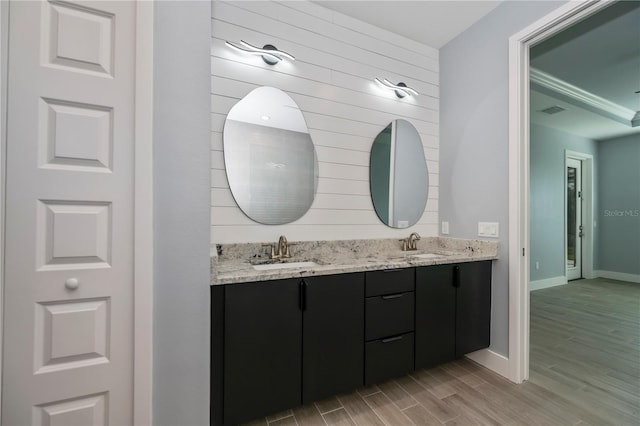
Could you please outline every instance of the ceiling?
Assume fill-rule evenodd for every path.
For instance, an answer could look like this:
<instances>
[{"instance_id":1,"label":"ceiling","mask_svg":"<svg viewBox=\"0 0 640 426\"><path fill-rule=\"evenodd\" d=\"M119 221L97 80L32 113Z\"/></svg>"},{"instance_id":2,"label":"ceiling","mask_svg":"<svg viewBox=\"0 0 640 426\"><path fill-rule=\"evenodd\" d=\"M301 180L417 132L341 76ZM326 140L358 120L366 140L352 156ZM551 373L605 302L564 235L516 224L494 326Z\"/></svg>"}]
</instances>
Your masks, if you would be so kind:
<instances>
[{"instance_id":1,"label":"ceiling","mask_svg":"<svg viewBox=\"0 0 640 426\"><path fill-rule=\"evenodd\" d=\"M341 1L323 0L316 0L312 2L338 12L438 49L457 36L483 17L500 4L503 0L454 0L443 1L431 0L397 1L345 0Z\"/></svg>"},{"instance_id":2,"label":"ceiling","mask_svg":"<svg viewBox=\"0 0 640 426\"><path fill-rule=\"evenodd\" d=\"M640 132L640 94L634 93L640 90L640 1L620 1L531 48L531 66L547 74L561 83L595 99L602 105L610 104L614 110L625 110L629 113L637 112L635 126L622 124L625 120L631 124L634 119L622 119L609 111L573 100L567 96L532 85L531 100L531 122L540 124L592 139L604 139ZM357 0L311 0L327 8L430 46L439 49L481 19L499 5L503 0L450 0L446 1L430 0L399 1ZM555 105L562 106L566 111L553 115L543 114L541 110Z\"/></svg>"},{"instance_id":3,"label":"ceiling","mask_svg":"<svg viewBox=\"0 0 640 426\"><path fill-rule=\"evenodd\" d=\"M539 70L556 79L555 83L563 82L577 89L574 97L532 84L531 101L531 121L543 125L598 140L640 132L640 122L633 128L628 119L626 124L619 124L624 121L610 111L627 111L626 118L640 113L640 90L640 1L620 1L554 36L531 48L532 83L534 80L534 71ZM545 114L539 111L554 105L563 106L567 111L552 115ZM594 99L602 108L583 102L585 95Z\"/></svg>"},{"instance_id":4,"label":"ceiling","mask_svg":"<svg viewBox=\"0 0 640 426\"><path fill-rule=\"evenodd\" d=\"M537 124L580 136L588 139L597 140L601 140L633 133L639 133L640 128L632 128L619 122L590 111L575 106L567 102L536 91L531 91L530 100L531 122ZM544 109L552 106L560 106L566 110L552 115L540 112Z\"/></svg>"}]
</instances>

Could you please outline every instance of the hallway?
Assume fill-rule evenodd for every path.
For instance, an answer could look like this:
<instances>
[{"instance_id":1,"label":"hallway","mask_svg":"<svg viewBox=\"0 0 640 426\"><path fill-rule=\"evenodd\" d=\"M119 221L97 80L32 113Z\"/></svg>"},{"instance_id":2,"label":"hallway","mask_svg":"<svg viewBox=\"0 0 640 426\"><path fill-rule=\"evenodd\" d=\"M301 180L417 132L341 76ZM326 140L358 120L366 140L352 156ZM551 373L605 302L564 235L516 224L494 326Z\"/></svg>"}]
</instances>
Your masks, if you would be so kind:
<instances>
[{"instance_id":1,"label":"hallway","mask_svg":"<svg viewBox=\"0 0 640 426\"><path fill-rule=\"evenodd\" d=\"M640 285L621 281L602 279L572 281L567 285L531 292L530 382L562 396L568 401L581 409L581 418L590 424L637 424L640 414Z\"/></svg>"}]
</instances>

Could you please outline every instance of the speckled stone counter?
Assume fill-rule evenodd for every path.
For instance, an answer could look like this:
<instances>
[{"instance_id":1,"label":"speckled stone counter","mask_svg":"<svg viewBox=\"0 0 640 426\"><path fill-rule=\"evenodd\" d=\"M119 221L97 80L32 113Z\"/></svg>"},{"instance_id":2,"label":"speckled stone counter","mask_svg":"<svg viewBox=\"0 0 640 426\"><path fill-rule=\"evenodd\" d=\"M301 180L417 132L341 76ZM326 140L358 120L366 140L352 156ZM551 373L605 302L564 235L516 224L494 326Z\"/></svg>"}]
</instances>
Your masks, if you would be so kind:
<instances>
[{"instance_id":1,"label":"speckled stone counter","mask_svg":"<svg viewBox=\"0 0 640 426\"><path fill-rule=\"evenodd\" d=\"M211 285L219 285L321 275L433 265L497 259L498 243L494 241L461 239L438 237L427 237L417 241L417 251L402 251L399 239L346 240L336 241L289 242L291 258L274 260L269 258L269 248L263 246L274 242L217 245L211 259ZM256 270L252 265L313 261L316 265L310 267L267 270ZM424 258L415 256L429 253L439 256Z\"/></svg>"}]
</instances>

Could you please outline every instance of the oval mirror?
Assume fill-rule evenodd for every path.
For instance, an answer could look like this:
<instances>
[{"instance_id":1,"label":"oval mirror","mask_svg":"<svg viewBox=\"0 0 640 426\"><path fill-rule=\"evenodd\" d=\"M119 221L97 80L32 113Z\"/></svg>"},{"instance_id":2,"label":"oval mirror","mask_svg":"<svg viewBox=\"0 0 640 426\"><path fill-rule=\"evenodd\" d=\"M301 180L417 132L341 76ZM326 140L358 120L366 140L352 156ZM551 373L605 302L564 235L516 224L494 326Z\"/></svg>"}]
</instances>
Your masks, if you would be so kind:
<instances>
[{"instance_id":1,"label":"oval mirror","mask_svg":"<svg viewBox=\"0 0 640 426\"><path fill-rule=\"evenodd\" d=\"M429 183L427 166L420 136L414 126L406 120L394 120L381 132L377 135L371 148L370 161L370 187L374 208L381 221L392 228L404 228L414 225L424 213L427 200Z\"/></svg>"},{"instance_id":2,"label":"oval mirror","mask_svg":"<svg viewBox=\"0 0 640 426\"><path fill-rule=\"evenodd\" d=\"M281 90L271 87L260 87L250 92L231 109L225 121L223 132L223 149L226 172L232 194L239 207L248 217L257 222L272 225L289 223L298 219L306 213L314 200L317 184L317 161L314 147L302 113L293 99Z\"/></svg>"}]
</instances>

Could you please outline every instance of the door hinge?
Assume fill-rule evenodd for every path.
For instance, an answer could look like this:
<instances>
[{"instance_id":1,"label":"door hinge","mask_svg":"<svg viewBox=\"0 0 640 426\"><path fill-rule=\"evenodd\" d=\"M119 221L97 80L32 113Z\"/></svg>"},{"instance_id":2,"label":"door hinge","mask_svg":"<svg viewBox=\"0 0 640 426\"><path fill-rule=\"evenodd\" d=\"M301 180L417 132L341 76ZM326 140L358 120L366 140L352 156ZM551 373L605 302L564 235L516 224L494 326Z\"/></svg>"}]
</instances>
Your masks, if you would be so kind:
<instances>
[{"instance_id":1,"label":"door hinge","mask_svg":"<svg viewBox=\"0 0 640 426\"><path fill-rule=\"evenodd\" d=\"M522 255L524 258L525 254L525 248L522 248Z\"/></svg>"}]
</instances>

